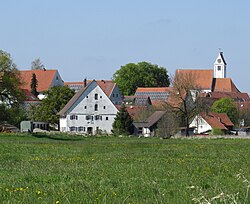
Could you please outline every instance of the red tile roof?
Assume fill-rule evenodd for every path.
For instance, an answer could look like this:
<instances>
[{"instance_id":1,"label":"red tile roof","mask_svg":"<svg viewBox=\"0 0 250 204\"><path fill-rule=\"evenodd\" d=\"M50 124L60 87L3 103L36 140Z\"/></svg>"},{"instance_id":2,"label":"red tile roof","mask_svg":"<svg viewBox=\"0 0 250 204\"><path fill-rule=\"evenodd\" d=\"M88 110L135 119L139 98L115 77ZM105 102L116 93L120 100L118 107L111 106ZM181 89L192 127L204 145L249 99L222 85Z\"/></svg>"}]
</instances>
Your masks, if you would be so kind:
<instances>
[{"instance_id":1,"label":"red tile roof","mask_svg":"<svg viewBox=\"0 0 250 204\"><path fill-rule=\"evenodd\" d=\"M110 97L111 93L112 95L113 89L114 89L116 84L111 80L96 80L97 83L100 87L105 93L106 95Z\"/></svg>"},{"instance_id":2,"label":"red tile roof","mask_svg":"<svg viewBox=\"0 0 250 204\"><path fill-rule=\"evenodd\" d=\"M234 125L229 118L225 113L216 113L212 112L206 113L202 112L201 114L200 112L201 117L213 128L217 128L220 129L225 130L229 129L226 127L233 127Z\"/></svg>"},{"instance_id":3,"label":"red tile roof","mask_svg":"<svg viewBox=\"0 0 250 204\"><path fill-rule=\"evenodd\" d=\"M37 74L36 75L36 78L38 82L37 91L40 92L46 91L49 90L49 89L56 74L57 70L21 70L20 72L21 82L23 83L20 88L22 89L31 90L30 86L32 78L33 73Z\"/></svg>"},{"instance_id":4,"label":"red tile roof","mask_svg":"<svg viewBox=\"0 0 250 204\"><path fill-rule=\"evenodd\" d=\"M25 97L25 101L39 101L39 99L33 94L28 90L26 89L24 90L23 90Z\"/></svg>"},{"instance_id":5,"label":"red tile roof","mask_svg":"<svg viewBox=\"0 0 250 204\"><path fill-rule=\"evenodd\" d=\"M109 98L110 96L111 95L116 84L111 80L95 80L99 86L105 93ZM71 85L76 85L84 87L84 81L80 82L64 82L64 85L73 86ZM94 80L87 80L86 82L86 86L87 85L93 81Z\"/></svg>"},{"instance_id":6,"label":"red tile roof","mask_svg":"<svg viewBox=\"0 0 250 204\"><path fill-rule=\"evenodd\" d=\"M215 99L227 98L231 98L235 100L236 101L250 101L249 95L246 93L230 92L208 92L210 93L201 94L201 97L209 97Z\"/></svg>"},{"instance_id":7,"label":"red tile roof","mask_svg":"<svg viewBox=\"0 0 250 204\"><path fill-rule=\"evenodd\" d=\"M184 69L177 69L175 75L181 74L186 75L187 75L191 74L195 79L195 86L197 86L202 89L206 90L210 90L211 88L213 77L213 70L202 70Z\"/></svg>"},{"instance_id":8,"label":"red tile roof","mask_svg":"<svg viewBox=\"0 0 250 204\"><path fill-rule=\"evenodd\" d=\"M173 89L170 87L138 87L136 91L137 92L169 92Z\"/></svg>"},{"instance_id":9,"label":"red tile roof","mask_svg":"<svg viewBox=\"0 0 250 204\"><path fill-rule=\"evenodd\" d=\"M223 92L235 92L239 93L240 92L235 85L231 79L232 78L214 78L213 86L212 91Z\"/></svg>"}]
</instances>

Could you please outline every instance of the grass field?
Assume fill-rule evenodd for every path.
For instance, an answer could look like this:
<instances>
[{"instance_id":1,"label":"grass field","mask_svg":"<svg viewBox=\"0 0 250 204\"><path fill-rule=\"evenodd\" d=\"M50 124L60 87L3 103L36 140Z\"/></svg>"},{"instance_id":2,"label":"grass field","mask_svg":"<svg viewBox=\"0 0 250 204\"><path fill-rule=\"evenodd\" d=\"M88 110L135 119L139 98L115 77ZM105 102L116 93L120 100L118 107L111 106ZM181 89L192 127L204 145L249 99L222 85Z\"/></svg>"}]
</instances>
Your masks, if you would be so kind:
<instances>
[{"instance_id":1,"label":"grass field","mask_svg":"<svg viewBox=\"0 0 250 204\"><path fill-rule=\"evenodd\" d=\"M133 138L97 137L87 138L79 136L55 135L21 135L1 134L0 139L0 203L101 203L132 203L201 203L205 203L205 199L216 201L213 203L232 203L233 199L238 203L250 203L250 196L246 196L250 178L250 140L245 139L170 139L164 140L157 138Z\"/></svg>"}]
</instances>

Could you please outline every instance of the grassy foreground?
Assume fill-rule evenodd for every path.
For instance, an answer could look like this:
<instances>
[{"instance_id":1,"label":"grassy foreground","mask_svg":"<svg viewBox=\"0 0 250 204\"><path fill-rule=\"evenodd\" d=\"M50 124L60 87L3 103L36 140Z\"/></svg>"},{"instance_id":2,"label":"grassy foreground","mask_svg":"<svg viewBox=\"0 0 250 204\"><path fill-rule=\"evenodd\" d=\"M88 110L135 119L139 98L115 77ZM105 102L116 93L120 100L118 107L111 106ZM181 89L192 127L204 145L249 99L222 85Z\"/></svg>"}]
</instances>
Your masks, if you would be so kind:
<instances>
[{"instance_id":1,"label":"grassy foreground","mask_svg":"<svg viewBox=\"0 0 250 204\"><path fill-rule=\"evenodd\" d=\"M39 135L34 136L28 135L22 135L0 134L0 203L120 203L196 203L200 203L213 200L217 203L224 203L223 200L229 202L235 200L239 203L250 203L250 195L246 196L250 178L250 140L236 139L176 139L162 140L158 138L130 138L98 137L86 138L78 136L57 135L53 136Z\"/></svg>"}]
</instances>

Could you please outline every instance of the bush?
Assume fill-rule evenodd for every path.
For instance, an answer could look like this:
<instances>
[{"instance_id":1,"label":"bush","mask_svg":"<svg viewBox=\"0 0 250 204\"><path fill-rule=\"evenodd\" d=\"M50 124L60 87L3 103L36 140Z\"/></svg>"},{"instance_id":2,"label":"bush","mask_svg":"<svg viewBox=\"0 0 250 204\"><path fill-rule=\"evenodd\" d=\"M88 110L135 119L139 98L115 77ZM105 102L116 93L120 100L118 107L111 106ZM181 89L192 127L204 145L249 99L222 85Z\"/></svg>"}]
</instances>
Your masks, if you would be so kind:
<instances>
[{"instance_id":1,"label":"bush","mask_svg":"<svg viewBox=\"0 0 250 204\"><path fill-rule=\"evenodd\" d=\"M224 132L220 129L216 128L213 128L212 133L212 135L224 135Z\"/></svg>"}]
</instances>

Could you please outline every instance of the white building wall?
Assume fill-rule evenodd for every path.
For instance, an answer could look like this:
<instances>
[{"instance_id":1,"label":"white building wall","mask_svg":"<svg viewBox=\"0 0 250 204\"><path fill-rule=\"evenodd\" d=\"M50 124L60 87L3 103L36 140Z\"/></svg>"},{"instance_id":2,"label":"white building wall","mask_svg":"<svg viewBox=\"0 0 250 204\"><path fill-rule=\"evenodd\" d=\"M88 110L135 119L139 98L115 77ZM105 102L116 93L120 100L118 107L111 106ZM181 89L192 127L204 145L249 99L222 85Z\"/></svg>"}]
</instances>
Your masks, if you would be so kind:
<instances>
[{"instance_id":1,"label":"white building wall","mask_svg":"<svg viewBox=\"0 0 250 204\"><path fill-rule=\"evenodd\" d=\"M68 131L67 128L67 119L65 117L61 117L60 120L60 131L63 132L67 132Z\"/></svg>"},{"instance_id":2,"label":"white building wall","mask_svg":"<svg viewBox=\"0 0 250 204\"><path fill-rule=\"evenodd\" d=\"M96 130L101 130L111 134L112 126L115 117L118 110L117 109L107 96L97 84L96 82L92 82L88 87L75 103L68 111L66 118L67 131L74 131L78 132L87 133L96 134ZM97 99L95 99L95 94L97 94ZM95 110L95 106L97 106L98 110Z\"/></svg>"},{"instance_id":3,"label":"white building wall","mask_svg":"<svg viewBox=\"0 0 250 204\"><path fill-rule=\"evenodd\" d=\"M51 83L50 88L54 86L63 86L64 84L64 83L58 71L56 71L56 73Z\"/></svg>"},{"instance_id":4,"label":"white building wall","mask_svg":"<svg viewBox=\"0 0 250 204\"><path fill-rule=\"evenodd\" d=\"M202 117L198 116L196 116L190 124L190 127L196 127L194 131L194 133L198 134L206 132L212 130L212 128Z\"/></svg>"}]
</instances>

